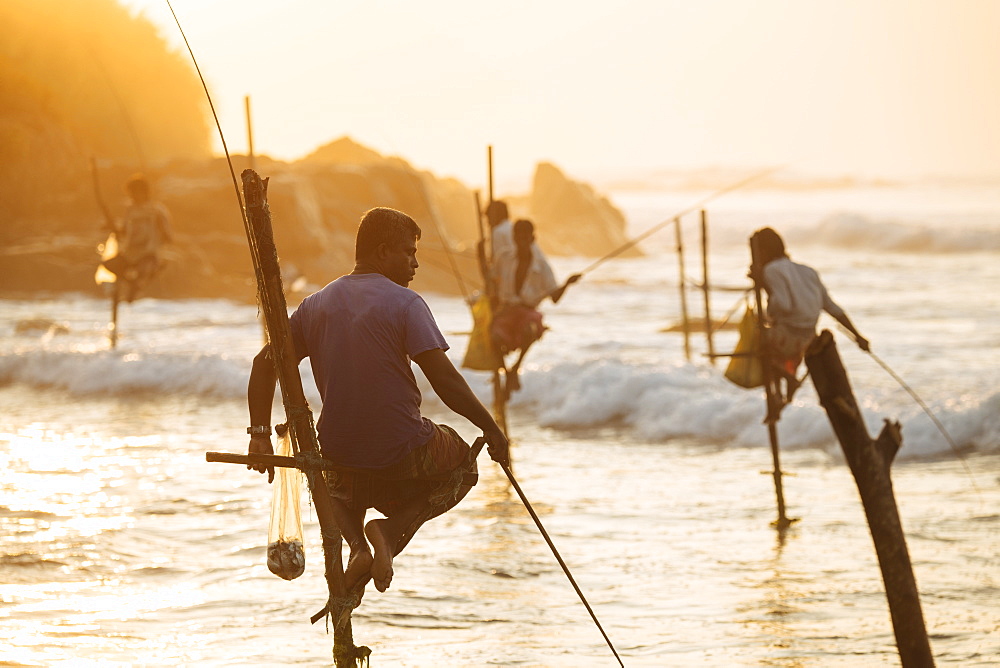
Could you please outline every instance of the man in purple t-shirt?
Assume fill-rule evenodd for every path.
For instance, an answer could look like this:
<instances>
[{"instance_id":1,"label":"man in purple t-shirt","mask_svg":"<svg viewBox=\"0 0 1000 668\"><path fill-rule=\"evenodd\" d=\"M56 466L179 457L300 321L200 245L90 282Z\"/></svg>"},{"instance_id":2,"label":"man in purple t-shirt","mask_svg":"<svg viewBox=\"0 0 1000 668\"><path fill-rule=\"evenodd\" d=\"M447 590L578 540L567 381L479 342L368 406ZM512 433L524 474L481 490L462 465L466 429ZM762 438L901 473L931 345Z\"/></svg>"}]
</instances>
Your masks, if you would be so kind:
<instances>
[{"instance_id":1,"label":"man in purple t-shirt","mask_svg":"<svg viewBox=\"0 0 1000 668\"><path fill-rule=\"evenodd\" d=\"M445 354L448 346L423 298L407 287L417 270L416 245L421 231L412 218L391 208L373 208L363 216L356 237L356 265L352 273L341 277L304 300L289 319L298 360L308 356L323 403L317 428L323 457L344 468L326 477L338 523L351 551L344 579L349 591L373 578L377 589L384 592L393 577L392 561L423 523L455 506L472 487L463 481L463 472L475 469L469 458L469 447L450 426L435 424L420 414L421 396L409 363L415 360L444 404L483 430L493 460L507 464L508 444L505 435ZM275 374L266 344L254 360L248 388L251 428L250 453L271 453L270 415L275 385ZM363 524L366 508L376 508L387 517Z\"/></svg>"}]
</instances>

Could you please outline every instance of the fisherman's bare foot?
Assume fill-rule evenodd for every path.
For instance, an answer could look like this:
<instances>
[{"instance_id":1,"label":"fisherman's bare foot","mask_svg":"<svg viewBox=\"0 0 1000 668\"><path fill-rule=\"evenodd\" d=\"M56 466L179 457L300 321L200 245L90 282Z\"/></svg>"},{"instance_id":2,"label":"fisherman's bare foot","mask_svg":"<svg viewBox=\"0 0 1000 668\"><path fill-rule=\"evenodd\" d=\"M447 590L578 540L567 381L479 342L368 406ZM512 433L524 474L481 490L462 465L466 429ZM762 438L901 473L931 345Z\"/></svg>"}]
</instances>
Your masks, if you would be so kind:
<instances>
[{"instance_id":1,"label":"fisherman's bare foot","mask_svg":"<svg viewBox=\"0 0 1000 668\"><path fill-rule=\"evenodd\" d=\"M374 559L372 554L367 545L364 545L352 550L348 562L347 567L344 572L344 581L346 591L350 592L358 586L366 584L370 577L372 566Z\"/></svg>"},{"instance_id":2,"label":"fisherman's bare foot","mask_svg":"<svg viewBox=\"0 0 1000 668\"><path fill-rule=\"evenodd\" d=\"M393 558L393 548L385 536L382 527L385 520L371 520L365 527L365 533L374 550L374 557L371 567L370 572L376 588L380 592L384 592L390 585L393 574L392 562Z\"/></svg>"}]
</instances>

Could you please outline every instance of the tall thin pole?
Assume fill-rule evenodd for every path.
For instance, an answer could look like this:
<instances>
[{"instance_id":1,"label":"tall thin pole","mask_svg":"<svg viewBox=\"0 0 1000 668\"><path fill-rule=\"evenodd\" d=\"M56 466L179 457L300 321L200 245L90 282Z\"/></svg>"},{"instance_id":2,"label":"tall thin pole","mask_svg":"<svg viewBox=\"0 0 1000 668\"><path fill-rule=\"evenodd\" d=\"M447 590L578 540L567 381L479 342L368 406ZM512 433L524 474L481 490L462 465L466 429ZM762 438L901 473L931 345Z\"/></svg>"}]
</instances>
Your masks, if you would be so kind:
<instances>
[{"instance_id":1,"label":"tall thin pole","mask_svg":"<svg viewBox=\"0 0 1000 668\"><path fill-rule=\"evenodd\" d=\"M777 430L776 425L777 418L772 419L772 408L781 398L776 396L776 391L771 352L765 337L763 304L761 287L759 281L754 277L754 291L761 348L761 361L768 412L767 424L773 463L772 477L774 482L777 503L778 517L774 525L780 530L787 528L791 523L786 514ZM751 252L751 261L755 270L759 270L757 240L756 236L752 236L750 240ZM752 270L751 275L756 276L757 272Z\"/></svg>"},{"instance_id":2,"label":"tall thin pole","mask_svg":"<svg viewBox=\"0 0 1000 668\"><path fill-rule=\"evenodd\" d=\"M245 105L245 110L248 144L248 154L250 169L255 169L255 159L251 115L250 96L246 95L244 99Z\"/></svg>"},{"instance_id":3,"label":"tall thin pole","mask_svg":"<svg viewBox=\"0 0 1000 668\"><path fill-rule=\"evenodd\" d=\"M685 269L681 228L681 219L678 217L674 219L675 229L676 248L678 256L680 302L682 323L682 327L684 338L684 348L686 360L690 362L691 358L690 335L690 326L687 309Z\"/></svg>"},{"instance_id":4,"label":"tall thin pole","mask_svg":"<svg viewBox=\"0 0 1000 668\"><path fill-rule=\"evenodd\" d=\"M713 325L710 306L710 291L708 261L708 247L707 216L706 212L703 208L701 211L701 243L703 276L702 287L704 298L705 320L705 330L707 339L708 357L712 365L715 365L715 356L713 338Z\"/></svg>"},{"instance_id":5,"label":"tall thin pole","mask_svg":"<svg viewBox=\"0 0 1000 668\"><path fill-rule=\"evenodd\" d=\"M109 324L109 338L111 350L116 348L119 334L118 331L118 315L120 299L120 282L117 276L114 282L111 299L111 320Z\"/></svg>"},{"instance_id":6,"label":"tall thin pole","mask_svg":"<svg viewBox=\"0 0 1000 668\"><path fill-rule=\"evenodd\" d=\"M480 238L479 251L479 261L484 284L485 297L489 302L490 312L494 315L497 307L496 298L492 276L492 243L489 249L486 248L487 238L486 228L483 223L483 211L481 207L479 192L475 191L475 203L479 224ZM508 433L506 417L506 410L503 384L499 368L492 370L493 404L493 415L504 434ZM503 365L503 360L498 351L499 364Z\"/></svg>"},{"instance_id":7,"label":"tall thin pole","mask_svg":"<svg viewBox=\"0 0 1000 668\"><path fill-rule=\"evenodd\" d=\"M488 204L491 204L494 200L493 166L492 146L488 144L487 149L488 187Z\"/></svg>"}]
</instances>

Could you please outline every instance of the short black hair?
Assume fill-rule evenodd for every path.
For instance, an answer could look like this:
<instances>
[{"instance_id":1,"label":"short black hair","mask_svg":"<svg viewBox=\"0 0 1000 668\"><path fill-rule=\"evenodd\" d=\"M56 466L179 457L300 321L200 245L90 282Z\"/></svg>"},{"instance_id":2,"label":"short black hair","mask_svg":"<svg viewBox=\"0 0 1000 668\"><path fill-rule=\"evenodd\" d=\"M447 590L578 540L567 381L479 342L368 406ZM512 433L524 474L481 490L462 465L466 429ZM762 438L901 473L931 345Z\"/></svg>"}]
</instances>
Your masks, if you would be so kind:
<instances>
[{"instance_id":1,"label":"short black hair","mask_svg":"<svg viewBox=\"0 0 1000 668\"><path fill-rule=\"evenodd\" d=\"M787 257L783 240L775 230L769 227L765 227L756 231L753 236L756 240L757 248L759 254L758 261L763 265L780 258Z\"/></svg>"},{"instance_id":2,"label":"short black hair","mask_svg":"<svg viewBox=\"0 0 1000 668\"><path fill-rule=\"evenodd\" d=\"M359 225L356 238L355 260L358 261L371 256L381 244L385 244L393 248L397 248L408 242L421 237L421 229L411 217L400 211L386 207L377 207L371 209L364 214Z\"/></svg>"},{"instance_id":3,"label":"short black hair","mask_svg":"<svg viewBox=\"0 0 1000 668\"><path fill-rule=\"evenodd\" d=\"M518 219L513 225L512 235L516 240L520 234L534 234L535 227L531 220L525 219Z\"/></svg>"},{"instance_id":4,"label":"short black hair","mask_svg":"<svg viewBox=\"0 0 1000 668\"><path fill-rule=\"evenodd\" d=\"M487 220L491 228L496 226L509 218L509 214L507 204L501 200L493 200L488 204L486 211Z\"/></svg>"},{"instance_id":5,"label":"short black hair","mask_svg":"<svg viewBox=\"0 0 1000 668\"><path fill-rule=\"evenodd\" d=\"M142 173L136 173L129 177L125 184L125 191L134 197L144 197L148 198L150 194L150 185L148 179Z\"/></svg>"}]
</instances>

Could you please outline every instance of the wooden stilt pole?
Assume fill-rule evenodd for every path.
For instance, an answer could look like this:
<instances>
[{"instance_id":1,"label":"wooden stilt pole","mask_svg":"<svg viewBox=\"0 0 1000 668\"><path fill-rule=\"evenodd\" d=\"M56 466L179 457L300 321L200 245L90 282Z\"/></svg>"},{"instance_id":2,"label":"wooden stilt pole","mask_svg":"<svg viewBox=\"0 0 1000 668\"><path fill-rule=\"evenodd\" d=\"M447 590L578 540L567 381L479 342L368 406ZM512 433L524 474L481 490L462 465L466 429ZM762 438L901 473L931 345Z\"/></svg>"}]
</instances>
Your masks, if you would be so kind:
<instances>
[{"instance_id":1,"label":"wooden stilt pole","mask_svg":"<svg viewBox=\"0 0 1000 668\"><path fill-rule=\"evenodd\" d=\"M702 268L703 274L702 289L704 297L705 323L705 329L707 340L707 351L708 357L712 365L715 365L715 355L713 339L713 323L711 315L710 300L710 291L708 261L708 247L707 216L706 212L703 208L701 211L701 238Z\"/></svg>"},{"instance_id":2,"label":"wooden stilt pole","mask_svg":"<svg viewBox=\"0 0 1000 668\"><path fill-rule=\"evenodd\" d=\"M934 664L916 583L892 487L890 466L902 442L899 423L886 420L882 431L876 440L872 440L867 430L831 333L825 330L812 343L806 354L805 360L821 403L827 413L858 488L877 554L884 584L899 655L904 668L925 668Z\"/></svg>"},{"instance_id":3,"label":"wooden stilt pole","mask_svg":"<svg viewBox=\"0 0 1000 668\"><path fill-rule=\"evenodd\" d=\"M781 399L780 393L772 364L772 355L767 343L761 284L754 278L754 291L761 349L761 362L763 371L765 394L768 410L767 428L769 437L773 468L771 472L775 488L778 516L773 525L780 530L787 528L794 520L788 518L786 514L778 437L776 425L777 417L771 420L772 407L780 405ZM750 242L752 263L753 267L758 267L757 237L751 237ZM751 272L752 277L757 272Z\"/></svg>"},{"instance_id":4,"label":"wooden stilt pole","mask_svg":"<svg viewBox=\"0 0 1000 668\"><path fill-rule=\"evenodd\" d=\"M250 169L256 170L253 140L253 135L251 115L250 96L246 95L244 99L248 144L248 156Z\"/></svg>"},{"instance_id":5,"label":"wooden stilt pole","mask_svg":"<svg viewBox=\"0 0 1000 668\"><path fill-rule=\"evenodd\" d=\"M288 322L287 309L274 242L267 196L267 182L251 169L242 172L243 191L249 227L248 234L258 285L258 299L263 313L294 451L296 456L321 458L312 414L304 395ZM347 601L343 578L342 549L342 536L335 520L328 490L322 473L316 470L308 470L306 476L322 534L329 600L323 612L330 611L334 622L334 656L336 668L353 668L370 654L368 648L354 646L350 612L361 601Z\"/></svg>"},{"instance_id":6,"label":"wooden stilt pole","mask_svg":"<svg viewBox=\"0 0 1000 668\"><path fill-rule=\"evenodd\" d=\"M494 201L494 191L493 168L493 158L492 145L488 145L487 148L488 196L488 202L491 203Z\"/></svg>"},{"instance_id":7,"label":"wooden stilt pole","mask_svg":"<svg viewBox=\"0 0 1000 668\"><path fill-rule=\"evenodd\" d=\"M120 299L120 280L116 277L113 286L111 298L111 319L109 325L109 339L111 349L116 349L118 338L118 314Z\"/></svg>"},{"instance_id":8,"label":"wooden stilt pole","mask_svg":"<svg viewBox=\"0 0 1000 668\"><path fill-rule=\"evenodd\" d=\"M479 218L479 269L483 276L483 291L490 303L490 312L496 316L497 303L493 280L493 247L492 242L487 250L486 230L483 224L483 211L479 199L479 190L475 192L476 200L476 214ZM493 369L493 418L506 435L507 433L507 403L503 380L499 369ZM490 179L490 191L494 190ZM493 172L491 162L490 176ZM503 364L503 358L500 358L500 364Z\"/></svg>"},{"instance_id":9,"label":"wooden stilt pole","mask_svg":"<svg viewBox=\"0 0 1000 668\"><path fill-rule=\"evenodd\" d=\"M690 334L690 324L688 315L686 293L686 283L684 259L681 225L681 220L679 217L674 219L676 249L678 257L679 281L679 291L682 325L682 329L684 337L684 346L685 358L689 363L691 359Z\"/></svg>"}]
</instances>

